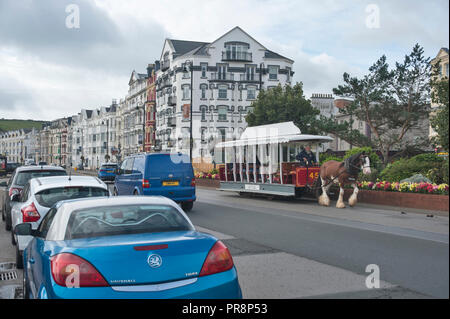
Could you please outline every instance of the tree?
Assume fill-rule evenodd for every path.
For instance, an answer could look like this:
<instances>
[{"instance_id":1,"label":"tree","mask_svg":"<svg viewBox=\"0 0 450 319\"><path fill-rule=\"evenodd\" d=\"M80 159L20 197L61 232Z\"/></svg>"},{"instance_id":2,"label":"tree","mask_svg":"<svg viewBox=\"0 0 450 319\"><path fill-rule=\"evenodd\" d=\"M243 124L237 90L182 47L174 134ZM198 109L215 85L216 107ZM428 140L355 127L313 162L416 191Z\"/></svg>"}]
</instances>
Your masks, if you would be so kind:
<instances>
[{"instance_id":1,"label":"tree","mask_svg":"<svg viewBox=\"0 0 450 319\"><path fill-rule=\"evenodd\" d=\"M384 164L389 162L389 152L394 149L403 150L413 147L421 147L430 142L425 138L412 140L407 137L407 133L421 126L423 119L427 117L429 112L430 86L430 75L431 71L430 58L425 58L423 54L423 48L416 44L410 54L405 57L403 63L395 63L395 68L391 71L384 55L369 68L369 73L362 78L352 77L347 73L343 74L344 85L340 85L332 91L337 95L350 98L354 100L351 107L343 110L344 114L351 114L358 119L367 123L371 129L372 135L370 146L382 152Z\"/></svg>"},{"instance_id":2,"label":"tree","mask_svg":"<svg viewBox=\"0 0 450 319\"><path fill-rule=\"evenodd\" d=\"M437 136L433 138L434 142L439 145L448 152L449 148L449 88L449 83L448 79L441 80L432 82L433 91L432 92L432 101L440 106L438 110L431 119L431 124L433 128L437 134Z\"/></svg>"},{"instance_id":3,"label":"tree","mask_svg":"<svg viewBox=\"0 0 450 319\"><path fill-rule=\"evenodd\" d=\"M246 120L249 126L255 126L285 122L289 121L293 121L303 134L317 134L320 132L317 126L319 111L312 106L310 101L304 98L303 85L300 81L293 86L287 85L283 87L280 85L267 91L261 90L256 101L252 103L253 110L246 116Z\"/></svg>"}]
</instances>

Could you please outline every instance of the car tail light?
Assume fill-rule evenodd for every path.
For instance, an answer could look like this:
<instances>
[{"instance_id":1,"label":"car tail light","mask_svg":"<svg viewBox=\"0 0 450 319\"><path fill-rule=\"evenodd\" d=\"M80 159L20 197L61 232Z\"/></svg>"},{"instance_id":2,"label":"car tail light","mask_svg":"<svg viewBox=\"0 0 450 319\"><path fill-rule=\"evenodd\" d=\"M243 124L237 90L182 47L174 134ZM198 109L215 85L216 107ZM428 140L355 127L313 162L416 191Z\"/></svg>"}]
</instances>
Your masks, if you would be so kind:
<instances>
[{"instance_id":1,"label":"car tail light","mask_svg":"<svg viewBox=\"0 0 450 319\"><path fill-rule=\"evenodd\" d=\"M10 197L14 194L12 193L19 193L19 195L22 189L21 188L17 188L13 187L9 189L9 195Z\"/></svg>"},{"instance_id":2,"label":"car tail light","mask_svg":"<svg viewBox=\"0 0 450 319\"><path fill-rule=\"evenodd\" d=\"M150 184L149 180L143 179L142 182L142 187L145 188L150 188Z\"/></svg>"},{"instance_id":3,"label":"car tail light","mask_svg":"<svg viewBox=\"0 0 450 319\"><path fill-rule=\"evenodd\" d=\"M76 255L69 253L62 253L51 257L51 271L54 281L59 285L65 287L102 287L109 286L107 282L94 266L84 259Z\"/></svg>"},{"instance_id":4,"label":"car tail light","mask_svg":"<svg viewBox=\"0 0 450 319\"><path fill-rule=\"evenodd\" d=\"M196 185L195 177L193 177L191 181L191 187L195 187Z\"/></svg>"},{"instance_id":5,"label":"car tail light","mask_svg":"<svg viewBox=\"0 0 450 319\"><path fill-rule=\"evenodd\" d=\"M21 209L23 220L24 223L29 222L35 222L39 220L40 218L40 216L33 202L31 204Z\"/></svg>"},{"instance_id":6,"label":"car tail light","mask_svg":"<svg viewBox=\"0 0 450 319\"><path fill-rule=\"evenodd\" d=\"M234 265L231 254L228 249L221 241L217 241L209 252L203 265L199 276L205 276L226 271L231 269Z\"/></svg>"}]
</instances>

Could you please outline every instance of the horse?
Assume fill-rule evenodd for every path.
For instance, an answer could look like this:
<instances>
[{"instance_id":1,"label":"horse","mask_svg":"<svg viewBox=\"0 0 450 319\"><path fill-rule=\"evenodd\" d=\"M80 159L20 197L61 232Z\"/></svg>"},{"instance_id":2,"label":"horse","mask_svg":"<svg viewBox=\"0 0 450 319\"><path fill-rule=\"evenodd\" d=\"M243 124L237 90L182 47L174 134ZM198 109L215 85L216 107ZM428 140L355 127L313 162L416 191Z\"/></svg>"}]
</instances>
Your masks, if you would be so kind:
<instances>
[{"instance_id":1,"label":"horse","mask_svg":"<svg viewBox=\"0 0 450 319\"><path fill-rule=\"evenodd\" d=\"M339 184L340 189L339 198L336 205L337 208L346 208L343 198L344 194L344 186L350 184L351 184L354 190L349 200L349 206L354 207L357 202L357 197L359 190L357 184L357 179L361 169L366 176L371 173L369 157L363 152L351 156L343 162L333 161L333 160L326 162L320 167L319 182L322 192L321 196L319 198L319 204L323 206L329 206L330 200L327 193L330 187L334 184Z\"/></svg>"}]
</instances>

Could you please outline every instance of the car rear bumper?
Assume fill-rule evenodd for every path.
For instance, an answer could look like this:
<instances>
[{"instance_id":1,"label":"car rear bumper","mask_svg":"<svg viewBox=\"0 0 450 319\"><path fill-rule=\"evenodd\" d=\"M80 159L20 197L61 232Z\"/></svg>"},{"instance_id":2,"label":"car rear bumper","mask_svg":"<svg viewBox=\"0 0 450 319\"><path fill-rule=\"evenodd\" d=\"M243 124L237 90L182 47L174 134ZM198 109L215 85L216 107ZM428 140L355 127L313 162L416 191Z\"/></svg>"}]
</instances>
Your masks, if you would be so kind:
<instances>
[{"instance_id":1,"label":"car rear bumper","mask_svg":"<svg viewBox=\"0 0 450 319\"><path fill-rule=\"evenodd\" d=\"M187 187L182 189L176 188L169 189L167 188L156 188L144 189L143 194L145 196L163 196L168 198L178 203L183 202L191 202L196 201L195 187Z\"/></svg>"},{"instance_id":2,"label":"car rear bumper","mask_svg":"<svg viewBox=\"0 0 450 319\"><path fill-rule=\"evenodd\" d=\"M52 278L52 285L49 290L42 288L38 295L50 298L77 299L242 299L242 294L237 275L237 270L233 267L231 270L217 274L189 279L165 284L123 286L84 288L68 288L59 286L54 283ZM177 287L179 282L191 282L187 284Z\"/></svg>"}]
</instances>

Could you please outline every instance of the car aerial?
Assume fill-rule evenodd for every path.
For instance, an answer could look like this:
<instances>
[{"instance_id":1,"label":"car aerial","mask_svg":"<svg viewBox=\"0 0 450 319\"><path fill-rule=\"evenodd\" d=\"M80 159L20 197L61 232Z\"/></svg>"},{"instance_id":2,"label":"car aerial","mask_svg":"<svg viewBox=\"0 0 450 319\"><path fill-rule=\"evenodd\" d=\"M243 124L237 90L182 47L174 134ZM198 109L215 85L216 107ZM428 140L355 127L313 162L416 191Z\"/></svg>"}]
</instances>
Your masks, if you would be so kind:
<instances>
[{"instance_id":1,"label":"car aerial","mask_svg":"<svg viewBox=\"0 0 450 319\"><path fill-rule=\"evenodd\" d=\"M119 197L62 201L53 206L41 222L37 230L32 230L31 224L19 224L14 231L19 235L34 236L23 254L24 269L23 284L25 298L120 299L154 298L195 299L199 298L230 299L242 298L242 294L232 257L227 247L213 236L196 231L190 220L178 205L170 199L160 196L124 196Z\"/></svg>"},{"instance_id":2,"label":"car aerial","mask_svg":"<svg viewBox=\"0 0 450 319\"><path fill-rule=\"evenodd\" d=\"M118 168L118 165L115 163L103 163L99 169L98 174L98 178L99 178L104 181L113 181L115 180L116 172Z\"/></svg>"},{"instance_id":3,"label":"car aerial","mask_svg":"<svg viewBox=\"0 0 450 319\"><path fill-rule=\"evenodd\" d=\"M20 195L18 194L13 195L11 199L11 208L12 230L17 225L23 223L31 223L33 229L36 229L40 222L44 217L50 208L59 201L71 199L94 197L100 197L111 196L107 185L95 177L85 176L59 176L55 177L33 178L25 185ZM16 246L16 265L20 270L22 267L22 253L32 237L17 236L12 232L12 244Z\"/></svg>"},{"instance_id":4,"label":"car aerial","mask_svg":"<svg viewBox=\"0 0 450 319\"><path fill-rule=\"evenodd\" d=\"M10 200L14 193L20 193L28 181L33 178L38 177L61 176L67 175L67 173L64 169L60 167L46 166L21 166L16 169L10 178L5 192L3 192L3 201L2 218L5 222L5 230L11 230L11 211Z\"/></svg>"},{"instance_id":5,"label":"car aerial","mask_svg":"<svg viewBox=\"0 0 450 319\"><path fill-rule=\"evenodd\" d=\"M114 185L114 195L133 195L156 196L164 196L169 198L178 203L181 203L181 207L186 211L190 211L196 198L195 189L195 179L192 165L187 155L179 153L152 153L150 154L138 154L125 158L117 172Z\"/></svg>"}]
</instances>

